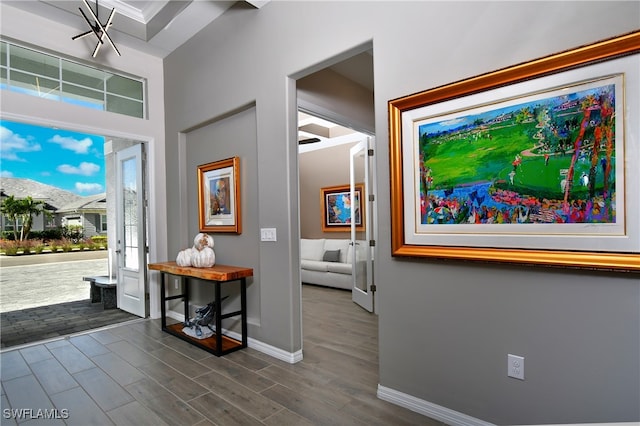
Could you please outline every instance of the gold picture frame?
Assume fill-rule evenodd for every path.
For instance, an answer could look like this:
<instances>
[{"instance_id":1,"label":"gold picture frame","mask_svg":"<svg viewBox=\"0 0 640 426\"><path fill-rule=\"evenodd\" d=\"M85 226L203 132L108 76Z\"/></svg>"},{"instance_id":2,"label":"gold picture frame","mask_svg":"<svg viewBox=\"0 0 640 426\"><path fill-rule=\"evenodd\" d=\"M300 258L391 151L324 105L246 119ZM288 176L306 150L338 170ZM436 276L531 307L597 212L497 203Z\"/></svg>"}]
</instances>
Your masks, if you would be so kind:
<instances>
[{"instance_id":1,"label":"gold picture frame","mask_svg":"<svg viewBox=\"0 0 640 426\"><path fill-rule=\"evenodd\" d=\"M350 185L339 185L335 186L321 188L321 210L322 222L321 224L323 232L350 232L351 226L350 220L351 214L351 209L354 204L351 199L350 194ZM365 228L365 212L363 199L364 195L364 184L360 183L355 185L355 191L356 197L355 204L357 208L356 213L356 231L363 231Z\"/></svg>"},{"instance_id":2,"label":"gold picture frame","mask_svg":"<svg viewBox=\"0 0 640 426\"><path fill-rule=\"evenodd\" d=\"M240 175L240 160L238 156L198 166L199 210L199 228L201 232L234 233L241 234L242 230L241 220Z\"/></svg>"},{"instance_id":3,"label":"gold picture frame","mask_svg":"<svg viewBox=\"0 0 640 426\"><path fill-rule=\"evenodd\" d=\"M637 92L640 82L640 31L624 35L389 101L391 209L392 255L397 256L426 257L640 272L640 191L640 178L637 166L640 107ZM566 106L576 116L577 126L569 125L563 142L552 140L551 133L541 133L547 125L556 131L565 118L554 121L555 110L527 117L528 104L556 102L568 88L571 96ZM539 197L527 194L523 183L516 191L518 173L537 171L542 176L549 171L549 157L557 168L555 176L563 186L545 192L540 188L527 190ZM530 129L529 137L535 137L524 159L520 153L515 130L511 139L498 131L498 124ZM459 177L453 166L444 167L445 144L457 148L456 168L467 168L472 176ZM502 199L509 195L523 206L511 220L510 210L500 211ZM586 207L593 213L595 201L601 214L607 208L607 215L595 216L573 218L568 215ZM512 149L486 157L495 160L476 167L471 158L506 147ZM608 104L591 100L590 104L579 101L598 89ZM477 221L482 208L496 211L490 223ZM584 179L583 199L573 201L571 188L578 190L578 179ZM586 162L587 177L576 175L577 161ZM477 191L467 188L479 181L487 184ZM603 137L598 127L612 131ZM550 194L562 191L556 201ZM541 177L540 182L552 181L551 177ZM486 171L488 163L496 169ZM630 88L636 89L625 97Z\"/></svg>"}]
</instances>

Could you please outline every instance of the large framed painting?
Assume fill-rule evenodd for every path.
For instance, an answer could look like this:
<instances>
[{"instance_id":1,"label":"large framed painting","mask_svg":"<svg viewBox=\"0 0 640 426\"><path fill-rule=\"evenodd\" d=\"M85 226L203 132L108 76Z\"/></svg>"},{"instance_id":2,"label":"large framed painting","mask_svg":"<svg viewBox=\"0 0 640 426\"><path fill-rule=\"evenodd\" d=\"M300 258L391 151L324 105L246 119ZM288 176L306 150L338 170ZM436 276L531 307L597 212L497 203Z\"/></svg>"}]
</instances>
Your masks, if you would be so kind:
<instances>
[{"instance_id":1,"label":"large framed painting","mask_svg":"<svg viewBox=\"0 0 640 426\"><path fill-rule=\"evenodd\" d=\"M354 212L355 222L357 231L364 231L364 211L363 204L364 184L355 184L354 200L351 200L350 185L341 185L321 188L322 232L349 232L351 227L351 223L352 209Z\"/></svg>"},{"instance_id":2,"label":"large framed painting","mask_svg":"<svg viewBox=\"0 0 640 426\"><path fill-rule=\"evenodd\" d=\"M203 232L223 232L240 234L242 230L241 223L240 194L240 164L239 156L198 166L199 208L199 229Z\"/></svg>"},{"instance_id":3,"label":"large framed painting","mask_svg":"<svg viewBox=\"0 0 640 426\"><path fill-rule=\"evenodd\" d=\"M640 31L389 101L391 189L392 249L395 256L435 257L631 271L640 271L640 59Z\"/></svg>"}]
</instances>

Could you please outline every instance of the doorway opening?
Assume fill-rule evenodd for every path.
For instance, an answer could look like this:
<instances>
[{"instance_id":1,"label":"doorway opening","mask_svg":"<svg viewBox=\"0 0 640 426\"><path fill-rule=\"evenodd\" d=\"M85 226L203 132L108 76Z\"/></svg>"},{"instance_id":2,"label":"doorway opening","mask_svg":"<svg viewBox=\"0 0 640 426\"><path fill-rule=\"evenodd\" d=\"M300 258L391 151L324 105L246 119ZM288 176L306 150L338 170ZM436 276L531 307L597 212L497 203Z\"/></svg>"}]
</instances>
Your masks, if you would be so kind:
<instances>
[{"instance_id":1,"label":"doorway opening","mask_svg":"<svg viewBox=\"0 0 640 426\"><path fill-rule=\"evenodd\" d=\"M377 223L375 215L375 170L373 156L375 152L375 124L373 82L373 46L369 43L326 62L325 68L316 67L296 80L298 116L298 172L301 267L302 292L306 289L321 288L337 291L331 286L351 290L351 301L375 313L374 293L375 287L373 260ZM351 214L347 220L349 226L330 228L336 221L330 210L335 207L343 214L345 209L332 204L331 191L337 187L346 202ZM315 267L343 271L348 277L316 271ZM369 307L357 300L360 292L364 292L370 300ZM366 193L358 200L358 184L367 185ZM336 255L330 263L324 262L327 254ZM304 284L315 279L322 287ZM302 340L309 341L302 323ZM318 258L313 260L306 266L305 256ZM360 213L361 226L357 226L358 216L356 210ZM358 269L359 264L365 265L365 273ZM365 162L368 167L368 175L364 174ZM362 257L368 261L360 263L356 262ZM363 276L365 280L359 281L358 276Z\"/></svg>"},{"instance_id":2,"label":"doorway opening","mask_svg":"<svg viewBox=\"0 0 640 426\"><path fill-rule=\"evenodd\" d=\"M122 287L127 288L127 283L121 286L122 277L131 269L120 254L124 240L117 234L132 235L132 221L125 226L116 213L120 211L125 212L124 203L118 199L118 154L130 146L138 146L142 153L143 142L76 132L60 128L27 123L2 121L3 139L8 133L14 142L23 144L16 161L30 163L38 175L27 175L17 167L12 169L10 161L3 161L2 180L2 202L11 197L16 200L29 197L44 208L44 212L34 217L32 229L36 238L24 245L39 248L28 254L21 250L12 257L3 252L1 265L3 270L2 348L27 344L148 316L146 289L146 211L139 216L137 226L145 232L136 234L135 245L126 246L129 251L135 246L142 254L142 262L136 266L142 275L143 292L141 300L144 307L136 311L129 306L123 306L119 296L116 309L106 309L102 303L91 303L89 282L81 280L84 276L109 275ZM3 216L3 231L17 224ZM56 148L55 152L45 152L45 157L30 156L47 148ZM142 155L139 160L141 176L147 174ZM141 198L146 199L145 185L141 179ZM123 213L124 218L130 218L131 214ZM131 232L117 232L124 228ZM83 190L92 191L88 196ZM19 322L21 327L12 327Z\"/></svg>"},{"instance_id":3,"label":"doorway opening","mask_svg":"<svg viewBox=\"0 0 640 426\"><path fill-rule=\"evenodd\" d=\"M299 148L298 152L300 201L301 275L303 284L312 284L352 291L352 300L369 312L374 312L373 267L372 263L374 246L369 242L373 241L375 212L373 208L373 180L370 172L372 160L369 155L373 139L367 135L318 117L300 110L299 115Z\"/></svg>"}]
</instances>

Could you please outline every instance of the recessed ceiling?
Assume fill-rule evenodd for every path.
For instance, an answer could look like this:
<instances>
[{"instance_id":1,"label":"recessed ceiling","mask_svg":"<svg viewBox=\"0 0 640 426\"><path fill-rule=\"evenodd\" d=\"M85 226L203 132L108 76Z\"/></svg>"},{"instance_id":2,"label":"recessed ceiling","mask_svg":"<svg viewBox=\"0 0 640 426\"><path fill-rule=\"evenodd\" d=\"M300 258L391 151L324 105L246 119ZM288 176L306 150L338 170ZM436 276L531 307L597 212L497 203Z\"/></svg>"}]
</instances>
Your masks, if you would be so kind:
<instances>
[{"instance_id":1,"label":"recessed ceiling","mask_svg":"<svg viewBox=\"0 0 640 426\"><path fill-rule=\"evenodd\" d=\"M351 134L356 132L353 130L323 119L303 112L298 112L298 137L299 143L308 143L307 140L317 139L318 142Z\"/></svg>"},{"instance_id":2,"label":"recessed ceiling","mask_svg":"<svg viewBox=\"0 0 640 426\"><path fill-rule=\"evenodd\" d=\"M237 2L233 1L191 0L100 0L86 0L95 12L98 4L98 18L106 20L112 9L117 10L109 34L118 45L124 45L157 57L165 57L207 25L211 23ZM87 30L86 22L82 19L80 8L87 8L82 0L52 0L24 1L9 0L0 2L78 29L79 33ZM268 3L268 1L242 1L258 9Z\"/></svg>"},{"instance_id":3,"label":"recessed ceiling","mask_svg":"<svg viewBox=\"0 0 640 426\"><path fill-rule=\"evenodd\" d=\"M206 26L213 22L238 1L204 0L86 0L94 11L98 4L98 17L106 21L112 9L116 10L112 27L108 32L116 45L123 45L159 57L165 57L196 34ZM89 30L79 10L86 7L83 0L0 0L0 7L6 4L75 28L70 37ZM368 51L347 59L330 67L334 71L373 92L373 53ZM268 4L271 0L243 0L242 3L258 9Z\"/></svg>"},{"instance_id":4,"label":"recessed ceiling","mask_svg":"<svg viewBox=\"0 0 640 426\"><path fill-rule=\"evenodd\" d=\"M112 9L116 10L112 26L109 32L116 45L123 45L159 57L165 57L206 26L213 22L238 1L208 0L87 0L88 5L95 11L98 5L98 17L102 20L106 21ZM79 34L88 29L79 9L83 8L88 14L84 0L1 0L0 6L6 4L75 28ZM329 67L333 71L373 92L373 53L368 51L349 58ZM300 129L299 140L316 138L322 142L356 132L349 129L300 112L299 121ZM243 0L246 4L258 9L268 4L270 0Z\"/></svg>"}]
</instances>

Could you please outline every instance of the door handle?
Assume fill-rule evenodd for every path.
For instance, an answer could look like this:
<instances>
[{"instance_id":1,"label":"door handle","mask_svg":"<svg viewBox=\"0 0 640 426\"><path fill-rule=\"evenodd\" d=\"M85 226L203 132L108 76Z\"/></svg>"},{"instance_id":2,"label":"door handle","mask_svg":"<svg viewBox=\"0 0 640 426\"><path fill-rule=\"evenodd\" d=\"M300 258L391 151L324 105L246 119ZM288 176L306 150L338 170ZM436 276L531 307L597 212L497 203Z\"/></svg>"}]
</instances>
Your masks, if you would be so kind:
<instances>
[{"instance_id":1,"label":"door handle","mask_svg":"<svg viewBox=\"0 0 640 426\"><path fill-rule=\"evenodd\" d=\"M116 255L117 254L120 254L122 252L120 251L122 250L119 249L115 250Z\"/></svg>"}]
</instances>

